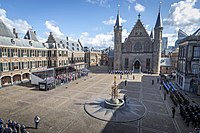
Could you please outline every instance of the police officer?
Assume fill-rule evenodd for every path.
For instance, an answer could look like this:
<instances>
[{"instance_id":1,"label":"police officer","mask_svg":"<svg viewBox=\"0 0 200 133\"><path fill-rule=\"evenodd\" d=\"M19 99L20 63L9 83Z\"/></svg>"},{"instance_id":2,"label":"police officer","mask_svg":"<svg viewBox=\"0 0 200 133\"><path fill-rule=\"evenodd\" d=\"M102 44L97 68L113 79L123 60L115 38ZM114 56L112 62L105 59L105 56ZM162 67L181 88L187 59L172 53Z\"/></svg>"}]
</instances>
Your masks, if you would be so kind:
<instances>
[{"instance_id":1,"label":"police officer","mask_svg":"<svg viewBox=\"0 0 200 133\"><path fill-rule=\"evenodd\" d=\"M125 80L125 87L127 84L127 80Z\"/></svg>"},{"instance_id":2,"label":"police officer","mask_svg":"<svg viewBox=\"0 0 200 133\"><path fill-rule=\"evenodd\" d=\"M35 125L36 130L37 129L39 124L40 118L37 114L34 119Z\"/></svg>"}]
</instances>

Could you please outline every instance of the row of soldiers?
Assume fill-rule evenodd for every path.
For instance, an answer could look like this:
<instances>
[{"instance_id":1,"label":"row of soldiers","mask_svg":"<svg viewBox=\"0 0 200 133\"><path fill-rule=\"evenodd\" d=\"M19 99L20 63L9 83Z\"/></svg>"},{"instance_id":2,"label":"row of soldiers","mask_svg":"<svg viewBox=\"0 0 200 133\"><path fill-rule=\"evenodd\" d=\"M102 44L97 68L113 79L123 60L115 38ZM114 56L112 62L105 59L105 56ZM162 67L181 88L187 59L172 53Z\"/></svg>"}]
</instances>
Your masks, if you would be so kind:
<instances>
[{"instance_id":1,"label":"row of soldiers","mask_svg":"<svg viewBox=\"0 0 200 133\"><path fill-rule=\"evenodd\" d=\"M131 74L132 76L133 72L134 71L129 70L131 71L125 70L109 70L109 74L123 74L121 75L126 74Z\"/></svg>"},{"instance_id":2,"label":"row of soldiers","mask_svg":"<svg viewBox=\"0 0 200 133\"><path fill-rule=\"evenodd\" d=\"M191 105L180 105L180 114L187 125L188 127L191 121L192 126L193 125L196 129L196 127L200 127L200 106L199 108L196 104L195 106Z\"/></svg>"},{"instance_id":3,"label":"row of soldiers","mask_svg":"<svg viewBox=\"0 0 200 133\"><path fill-rule=\"evenodd\" d=\"M6 123L4 123L3 119L0 118L0 133L28 133L30 132L26 131L26 129L24 125L23 124L19 124L18 122L12 120L8 120L8 122Z\"/></svg>"}]
</instances>

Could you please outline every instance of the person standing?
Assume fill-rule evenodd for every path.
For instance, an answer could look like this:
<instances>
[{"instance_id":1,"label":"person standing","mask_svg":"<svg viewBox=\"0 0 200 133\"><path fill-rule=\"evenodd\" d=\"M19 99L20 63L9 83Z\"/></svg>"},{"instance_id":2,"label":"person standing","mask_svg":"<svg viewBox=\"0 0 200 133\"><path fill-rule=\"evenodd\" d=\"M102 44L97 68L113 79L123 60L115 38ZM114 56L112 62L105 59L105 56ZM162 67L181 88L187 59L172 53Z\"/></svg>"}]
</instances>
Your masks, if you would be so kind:
<instances>
[{"instance_id":1,"label":"person standing","mask_svg":"<svg viewBox=\"0 0 200 133\"><path fill-rule=\"evenodd\" d=\"M176 110L175 111L175 107L172 107L172 118L174 118Z\"/></svg>"},{"instance_id":2,"label":"person standing","mask_svg":"<svg viewBox=\"0 0 200 133\"><path fill-rule=\"evenodd\" d=\"M152 80L152 85L154 85L154 80Z\"/></svg>"},{"instance_id":3,"label":"person standing","mask_svg":"<svg viewBox=\"0 0 200 133\"><path fill-rule=\"evenodd\" d=\"M164 93L164 100L166 100L166 93Z\"/></svg>"},{"instance_id":4,"label":"person standing","mask_svg":"<svg viewBox=\"0 0 200 133\"><path fill-rule=\"evenodd\" d=\"M126 103L127 98L125 94L123 98L125 103Z\"/></svg>"},{"instance_id":5,"label":"person standing","mask_svg":"<svg viewBox=\"0 0 200 133\"><path fill-rule=\"evenodd\" d=\"M40 118L37 114L34 119L35 124L35 128L38 129L39 122L40 120Z\"/></svg>"},{"instance_id":6,"label":"person standing","mask_svg":"<svg viewBox=\"0 0 200 133\"><path fill-rule=\"evenodd\" d=\"M127 80L125 80L125 87L127 84Z\"/></svg>"}]
</instances>

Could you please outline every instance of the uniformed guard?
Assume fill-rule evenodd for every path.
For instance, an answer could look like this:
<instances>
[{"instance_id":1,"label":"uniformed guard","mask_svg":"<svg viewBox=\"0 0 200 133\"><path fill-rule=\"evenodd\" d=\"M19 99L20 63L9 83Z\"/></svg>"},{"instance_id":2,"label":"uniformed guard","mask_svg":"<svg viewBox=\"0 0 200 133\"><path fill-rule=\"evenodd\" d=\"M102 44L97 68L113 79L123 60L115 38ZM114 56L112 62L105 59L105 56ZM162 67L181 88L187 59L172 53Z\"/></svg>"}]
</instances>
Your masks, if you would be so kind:
<instances>
[{"instance_id":1,"label":"uniformed guard","mask_svg":"<svg viewBox=\"0 0 200 133\"><path fill-rule=\"evenodd\" d=\"M40 118L37 114L34 119L35 125L36 130L37 129L39 124Z\"/></svg>"}]
</instances>

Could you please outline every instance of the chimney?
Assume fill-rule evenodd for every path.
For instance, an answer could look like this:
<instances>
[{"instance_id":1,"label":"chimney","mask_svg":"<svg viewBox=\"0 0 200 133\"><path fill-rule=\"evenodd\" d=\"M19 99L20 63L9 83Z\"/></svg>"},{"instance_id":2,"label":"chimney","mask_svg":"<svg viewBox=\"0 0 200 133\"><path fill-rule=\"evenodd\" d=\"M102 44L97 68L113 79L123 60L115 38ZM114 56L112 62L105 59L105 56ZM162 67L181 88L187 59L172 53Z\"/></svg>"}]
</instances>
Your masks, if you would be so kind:
<instances>
[{"instance_id":1,"label":"chimney","mask_svg":"<svg viewBox=\"0 0 200 133\"><path fill-rule=\"evenodd\" d=\"M36 35L36 31L34 31L35 36Z\"/></svg>"},{"instance_id":2,"label":"chimney","mask_svg":"<svg viewBox=\"0 0 200 133\"><path fill-rule=\"evenodd\" d=\"M18 38L18 33L16 33L16 29L14 27L13 29L13 33L16 38Z\"/></svg>"},{"instance_id":3,"label":"chimney","mask_svg":"<svg viewBox=\"0 0 200 133\"><path fill-rule=\"evenodd\" d=\"M16 38L18 38L18 33L15 34Z\"/></svg>"},{"instance_id":4,"label":"chimney","mask_svg":"<svg viewBox=\"0 0 200 133\"><path fill-rule=\"evenodd\" d=\"M52 32L50 32L50 35L52 35Z\"/></svg>"},{"instance_id":5,"label":"chimney","mask_svg":"<svg viewBox=\"0 0 200 133\"><path fill-rule=\"evenodd\" d=\"M68 40L68 36L67 35L66 40Z\"/></svg>"}]
</instances>

